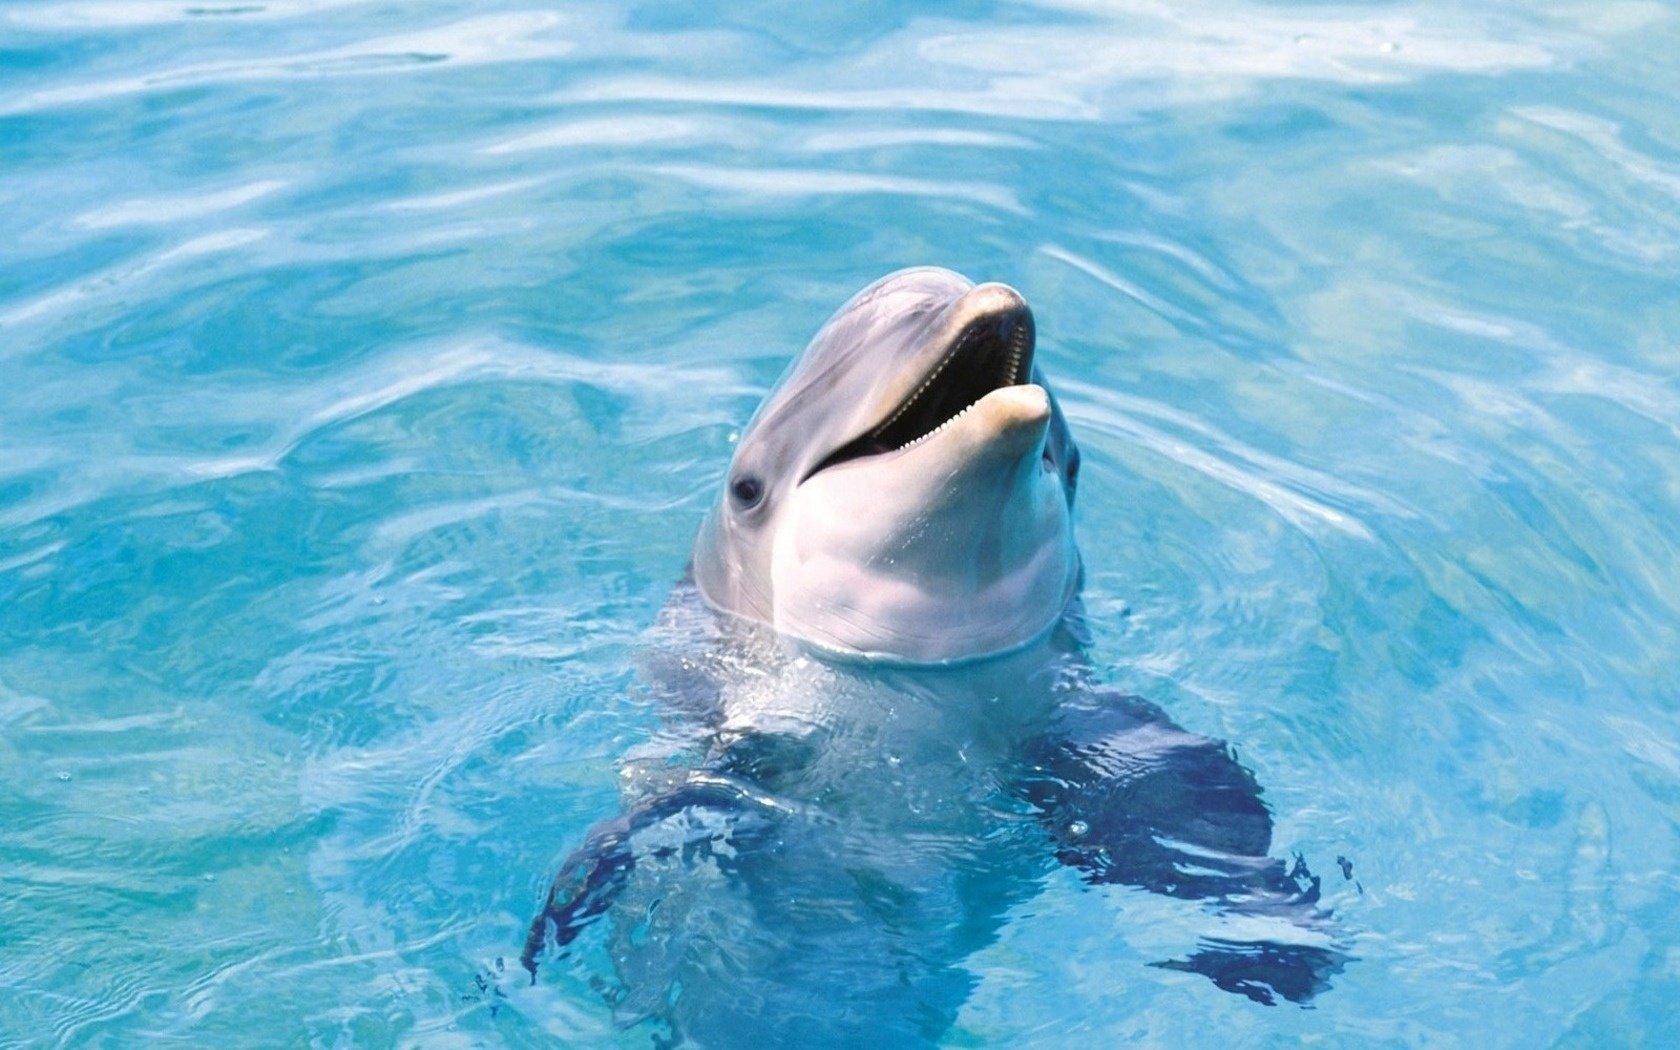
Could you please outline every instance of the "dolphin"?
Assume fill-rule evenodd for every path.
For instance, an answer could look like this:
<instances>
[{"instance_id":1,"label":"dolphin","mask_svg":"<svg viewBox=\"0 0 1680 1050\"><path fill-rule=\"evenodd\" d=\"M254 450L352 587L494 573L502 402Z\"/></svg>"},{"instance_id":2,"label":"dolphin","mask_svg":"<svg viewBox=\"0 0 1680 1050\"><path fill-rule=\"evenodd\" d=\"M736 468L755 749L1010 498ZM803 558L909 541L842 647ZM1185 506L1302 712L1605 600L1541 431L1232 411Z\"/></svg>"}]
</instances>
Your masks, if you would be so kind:
<instances>
[{"instance_id":1,"label":"dolphin","mask_svg":"<svg viewBox=\"0 0 1680 1050\"><path fill-rule=\"evenodd\" d=\"M694 546L691 564L650 633L640 681L663 726L623 763L626 811L595 826L561 864L521 955L534 983L540 958L581 955L583 933L611 914L600 945L619 981L610 997L620 1024L648 1021L695 1045L933 1045L945 1037L976 981L962 962L996 940L1009 908L1032 897L1056 868L1073 869L1088 885L1132 887L1197 906L1212 929L1155 967L1201 975L1259 1003L1308 1002L1349 960L1306 864L1270 857L1272 822L1255 779L1223 742L1181 729L1155 704L1100 684L1088 656L1073 517L1081 454L1036 358L1034 315L1019 291L936 268L910 268L875 281L840 308L792 363L744 429Z\"/></svg>"}]
</instances>

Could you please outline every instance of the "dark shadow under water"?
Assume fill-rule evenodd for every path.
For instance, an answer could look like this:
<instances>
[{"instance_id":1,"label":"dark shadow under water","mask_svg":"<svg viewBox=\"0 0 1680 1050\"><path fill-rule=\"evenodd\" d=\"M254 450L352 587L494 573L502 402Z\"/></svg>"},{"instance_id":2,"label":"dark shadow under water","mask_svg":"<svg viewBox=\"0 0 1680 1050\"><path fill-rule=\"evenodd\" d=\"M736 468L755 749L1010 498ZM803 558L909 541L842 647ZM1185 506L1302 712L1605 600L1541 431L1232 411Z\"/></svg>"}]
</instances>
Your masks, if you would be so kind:
<instances>
[{"instance_id":1,"label":"dark shadow under water","mask_svg":"<svg viewBox=\"0 0 1680 1050\"><path fill-rule=\"evenodd\" d=\"M1210 915L1239 916L1276 937L1204 936L1159 967L1205 975L1218 987L1264 1004L1311 1001L1348 962L1307 866L1270 857L1272 823L1257 782L1222 742L1183 731L1148 701L1091 683L1074 619L1032 650L959 668L935 670L836 665L795 654L767 632L716 616L685 586L674 596L654 634L644 678L667 727L625 764L627 810L595 827L565 862L532 929L522 958L534 981L543 956L568 955L591 971L623 1024L657 1024L665 1040L704 1046L919 1045L938 1041L977 983L963 961L996 940L1010 910L1034 897L1057 865L1071 866L1091 885L1116 884L1203 903Z\"/></svg>"}]
</instances>

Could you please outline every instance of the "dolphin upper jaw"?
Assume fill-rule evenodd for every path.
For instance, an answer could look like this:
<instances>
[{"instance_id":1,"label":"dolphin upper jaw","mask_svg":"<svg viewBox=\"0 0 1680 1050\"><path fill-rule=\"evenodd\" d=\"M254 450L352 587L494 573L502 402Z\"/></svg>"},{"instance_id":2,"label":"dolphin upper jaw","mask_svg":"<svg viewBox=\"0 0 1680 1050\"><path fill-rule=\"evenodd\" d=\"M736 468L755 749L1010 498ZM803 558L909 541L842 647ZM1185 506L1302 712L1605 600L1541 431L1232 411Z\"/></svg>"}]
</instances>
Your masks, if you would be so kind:
<instances>
[{"instance_id":1,"label":"dolphin upper jaw","mask_svg":"<svg viewBox=\"0 0 1680 1050\"><path fill-rule=\"evenodd\" d=\"M1017 291L1001 284L973 285L923 322L920 336L907 338L908 347L881 363L856 360L848 363L877 375L851 397L852 409L834 415L846 423L836 432L812 433L812 449L831 446L800 471L800 479L848 460L895 450L924 438L997 388L1028 383L1031 374L1035 336L1031 310Z\"/></svg>"}]
</instances>

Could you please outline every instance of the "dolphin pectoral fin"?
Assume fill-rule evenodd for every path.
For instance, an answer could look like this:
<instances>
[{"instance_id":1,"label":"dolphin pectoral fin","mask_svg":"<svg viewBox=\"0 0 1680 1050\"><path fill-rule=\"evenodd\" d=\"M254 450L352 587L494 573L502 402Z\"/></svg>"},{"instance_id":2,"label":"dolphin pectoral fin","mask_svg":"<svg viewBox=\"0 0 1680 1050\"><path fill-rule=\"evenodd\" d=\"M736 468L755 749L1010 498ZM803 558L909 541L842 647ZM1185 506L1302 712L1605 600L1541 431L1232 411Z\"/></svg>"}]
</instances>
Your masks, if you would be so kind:
<instances>
[{"instance_id":1,"label":"dolphin pectoral fin","mask_svg":"<svg viewBox=\"0 0 1680 1050\"><path fill-rule=\"evenodd\" d=\"M538 957L546 951L563 952L586 928L608 910L623 891L637 865L639 855L713 856L721 844L738 851L761 838L776 805L743 783L721 775L697 773L674 788L644 800L620 817L596 825L564 862L548 894L543 909L532 922L520 960L535 981ZM656 842L638 842L645 834L666 826L671 830Z\"/></svg>"},{"instance_id":2,"label":"dolphin pectoral fin","mask_svg":"<svg viewBox=\"0 0 1680 1050\"><path fill-rule=\"evenodd\" d=\"M1244 934L1204 937L1195 953L1156 966L1206 975L1219 987L1271 1005L1279 998L1302 1003L1324 990L1349 957L1336 948L1328 913L1319 906L1320 882L1298 856L1292 865L1270 856L1272 824L1257 782L1222 742L1186 732L1171 723L1159 709L1137 697L1093 691L1059 712L1057 724L1029 750L1030 770L1022 790L1050 834L1058 860L1079 870L1089 883L1130 885L1173 897L1211 902L1215 914L1247 929Z\"/></svg>"},{"instance_id":3,"label":"dolphin pectoral fin","mask_svg":"<svg viewBox=\"0 0 1680 1050\"><path fill-rule=\"evenodd\" d=\"M1061 862L1079 868L1090 882L1128 884L1176 897L1203 899L1235 895L1254 880L1268 881L1271 820L1252 774L1234 760L1224 743L1180 730L1157 708L1134 696L1106 692L1087 694L1060 711L1055 726L1028 749L1029 772L1023 787L1025 797L1046 824Z\"/></svg>"},{"instance_id":4,"label":"dolphin pectoral fin","mask_svg":"<svg viewBox=\"0 0 1680 1050\"><path fill-rule=\"evenodd\" d=\"M1336 932L1329 913L1320 907L1320 879L1309 871L1299 855L1292 865L1266 857L1232 878L1217 898L1219 914L1249 928L1246 936L1212 935L1201 937L1197 950L1183 958L1154 963L1158 968L1202 974L1222 990L1242 995L1262 1005L1275 1005L1279 998L1302 1005L1330 987L1330 978L1341 972L1351 957L1336 944Z\"/></svg>"},{"instance_id":5,"label":"dolphin pectoral fin","mask_svg":"<svg viewBox=\"0 0 1680 1050\"><path fill-rule=\"evenodd\" d=\"M1349 957L1333 948L1278 942L1258 941L1252 942L1207 938L1200 949L1184 958L1153 963L1156 968L1200 974L1209 978L1222 990L1242 995L1262 1005L1275 1005L1278 997L1302 1005L1330 987L1330 977L1341 972Z\"/></svg>"},{"instance_id":6,"label":"dolphin pectoral fin","mask_svg":"<svg viewBox=\"0 0 1680 1050\"><path fill-rule=\"evenodd\" d=\"M563 950L595 919L605 912L623 886L635 863L628 844L632 818L625 816L592 830L583 844L568 857L552 885L542 912L532 922L520 960L535 981L538 956L551 944L555 951Z\"/></svg>"}]
</instances>

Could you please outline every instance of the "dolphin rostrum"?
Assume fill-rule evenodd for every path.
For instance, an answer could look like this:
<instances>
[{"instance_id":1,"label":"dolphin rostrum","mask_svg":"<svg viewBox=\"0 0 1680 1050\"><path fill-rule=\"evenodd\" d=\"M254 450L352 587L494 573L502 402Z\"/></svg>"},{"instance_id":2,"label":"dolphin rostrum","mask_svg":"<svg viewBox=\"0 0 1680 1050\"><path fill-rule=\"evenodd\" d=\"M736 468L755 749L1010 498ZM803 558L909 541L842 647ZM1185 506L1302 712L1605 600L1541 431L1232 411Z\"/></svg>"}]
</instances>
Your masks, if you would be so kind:
<instances>
[{"instance_id":1,"label":"dolphin rostrum","mask_svg":"<svg viewBox=\"0 0 1680 1050\"><path fill-rule=\"evenodd\" d=\"M1255 780L1222 742L1179 729L1156 705L1099 684L1085 655L1072 513L1081 457L1035 358L1034 316L1016 290L920 267L879 279L840 308L791 366L742 432L718 496L695 541L690 574L675 590L650 638L642 687L665 717L665 728L625 763L626 812L596 826L566 859L530 932L523 960L533 979L544 952L574 953L583 931L611 912L607 949L621 985L611 998L623 1024L654 1017L676 1037L707 1045L916 1045L941 1041L974 984L962 961L996 939L1010 905L1031 898L1054 867L1071 866L1090 884L1132 886L1196 905L1218 928L1155 966L1198 974L1259 1002L1310 1000L1347 961L1306 866L1270 858L1272 823Z\"/></svg>"}]
</instances>

